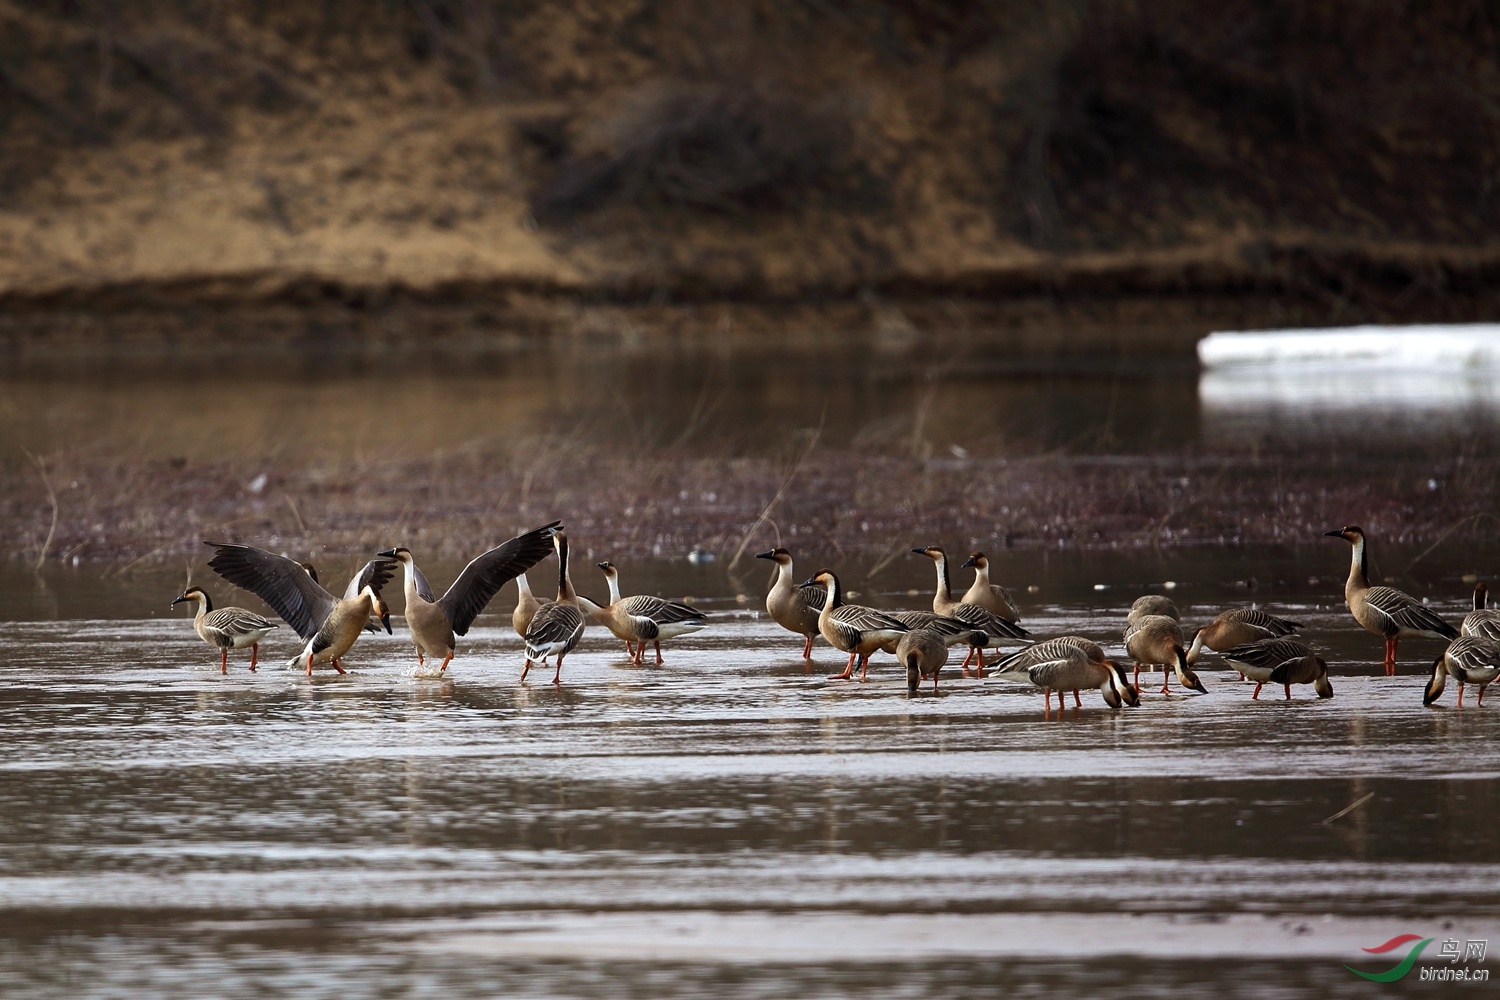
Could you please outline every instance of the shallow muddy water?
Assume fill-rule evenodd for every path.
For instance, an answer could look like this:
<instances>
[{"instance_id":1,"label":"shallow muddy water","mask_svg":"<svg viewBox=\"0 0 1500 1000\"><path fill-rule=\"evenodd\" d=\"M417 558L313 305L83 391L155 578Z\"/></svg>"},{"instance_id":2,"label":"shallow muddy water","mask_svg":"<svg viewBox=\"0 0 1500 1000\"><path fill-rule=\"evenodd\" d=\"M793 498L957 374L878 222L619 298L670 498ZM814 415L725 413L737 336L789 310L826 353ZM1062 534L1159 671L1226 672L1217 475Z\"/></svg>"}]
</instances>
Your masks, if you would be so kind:
<instances>
[{"instance_id":1,"label":"shallow muddy water","mask_svg":"<svg viewBox=\"0 0 1500 1000\"><path fill-rule=\"evenodd\" d=\"M419 676L398 615L396 637L365 636L349 657L350 675L305 677L282 666L294 643L271 641L256 675L236 656L228 676L159 592L152 612L135 611L141 592L176 585L150 576L86 586L103 617L21 615L1 631L0 988L7 996L929 996L1145 994L1163 996L1370 995L1345 965L1378 971L1395 964L1360 952L1404 932L1439 938L1500 940L1500 867L1492 843L1500 808L1500 704L1421 707L1422 671L1436 651L1431 641L1404 645L1400 678L1378 677L1379 640L1354 628L1336 599L1344 552L1331 545L1308 558L1270 553L1224 567L1199 559L1135 566L1143 584L1164 568L1184 577L1173 592L1194 622L1228 601L1234 570L1287 576L1271 597L1331 660L1335 698L1252 690L1224 669L1204 671L1208 696L1161 698L1148 683L1141 707L1114 713L1088 693L1081 709L1044 714L1041 694L1001 680L945 679L909 698L889 657L877 657L866 684L826 680L841 659L820 642L811 673L798 658L800 640L771 625L716 567L661 572L702 595L713 629L667 646L664 667L631 667L617 642L592 629L553 688L549 670L519 684L519 644L502 613L481 617L445 678ZM1128 589L1092 591L1089 565L1056 566L1024 603L1025 624L1038 635L1083 632L1115 648ZM926 577L904 569L873 580L869 600L887 607L923 606ZM80 581L52 580L51 593L67 610ZM10 574L1 590L14 598L35 585ZM1433 606L1458 616L1457 584ZM1318 563L1334 582L1290 578ZM1010 579L1040 571L1017 563Z\"/></svg>"}]
</instances>

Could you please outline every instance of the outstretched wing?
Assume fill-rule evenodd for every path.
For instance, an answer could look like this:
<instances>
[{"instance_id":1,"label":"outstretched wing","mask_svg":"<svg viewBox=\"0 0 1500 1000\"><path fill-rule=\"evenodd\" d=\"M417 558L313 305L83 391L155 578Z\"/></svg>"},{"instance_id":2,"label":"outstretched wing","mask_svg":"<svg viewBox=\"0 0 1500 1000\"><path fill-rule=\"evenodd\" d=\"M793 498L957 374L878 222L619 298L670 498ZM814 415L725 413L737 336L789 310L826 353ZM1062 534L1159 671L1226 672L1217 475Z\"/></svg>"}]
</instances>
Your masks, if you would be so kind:
<instances>
[{"instance_id":1,"label":"outstretched wing","mask_svg":"<svg viewBox=\"0 0 1500 1000\"><path fill-rule=\"evenodd\" d=\"M260 548L242 544L205 542L217 551L210 560L209 566L227 581L260 597L305 640L315 635L335 604L335 598L315 581L300 563Z\"/></svg>"},{"instance_id":2,"label":"outstretched wing","mask_svg":"<svg viewBox=\"0 0 1500 1000\"><path fill-rule=\"evenodd\" d=\"M521 534L479 555L468 564L438 602L458 636L465 635L475 618L491 601L503 585L538 563L553 552L552 537L562 525L559 520Z\"/></svg>"},{"instance_id":3,"label":"outstretched wing","mask_svg":"<svg viewBox=\"0 0 1500 1000\"><path fill-rule=\"evenodd\" d=\"M378 595L383 587L394 576L398 562L384 558L377 558L369 561L352 577L343 596L344 600L354 600L367 585Z\"/></svg>"}]
</instances>

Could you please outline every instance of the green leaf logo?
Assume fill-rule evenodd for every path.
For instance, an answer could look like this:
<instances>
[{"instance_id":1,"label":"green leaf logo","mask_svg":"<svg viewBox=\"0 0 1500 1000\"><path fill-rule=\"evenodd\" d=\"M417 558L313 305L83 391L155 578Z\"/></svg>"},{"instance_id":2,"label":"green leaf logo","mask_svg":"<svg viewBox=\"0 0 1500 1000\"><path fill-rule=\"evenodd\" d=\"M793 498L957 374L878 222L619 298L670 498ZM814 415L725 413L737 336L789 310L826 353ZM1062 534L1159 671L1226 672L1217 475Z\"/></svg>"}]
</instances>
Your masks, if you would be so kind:
<instances>
[{"instance_id":1,"label":"green leaf logo","mask_svg":"<svg viewBox=\"0 0 1500 1000\"><path fill-rule=\"evenodd\" d=\"M1417 940L1406 956L1398 965L1387 971L1379 973L1364 972L1349 966L1344 967L1362 978L1375 982L1388 983L1398 981L1408 974L1427 945L1431 943L1434 938L1423 938L1418 941L1418 935L1406 934L1395 937L1381 945L1363 950L1372 953L1384 953L1410 941Z\"/></svg>"}]
</instances>

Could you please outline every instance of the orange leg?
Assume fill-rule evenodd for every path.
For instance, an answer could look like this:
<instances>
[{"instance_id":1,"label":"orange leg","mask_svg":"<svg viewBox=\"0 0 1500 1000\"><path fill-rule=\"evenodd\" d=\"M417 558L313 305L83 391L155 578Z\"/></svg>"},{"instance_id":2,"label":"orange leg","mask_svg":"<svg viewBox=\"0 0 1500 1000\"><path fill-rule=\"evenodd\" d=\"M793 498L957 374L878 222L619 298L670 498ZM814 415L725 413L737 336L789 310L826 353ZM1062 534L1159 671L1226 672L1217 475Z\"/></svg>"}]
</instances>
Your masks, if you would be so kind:
<instances>
[{"instance_id":1,"label":"orange leg","mask_svg":"<svg viewBox=\"0 0 1500 1000\"><path fill-rule=\"evenodd\" d=\"M1285 700L1291 700L1291 693L1289 684L1284 685L1285 691Z\"/></svg>"},{"instance_id":2,"label":"orange leg","mask_svg":"<svg viewBox=\"0 0 1500 1000\"><path fill-rule=\"evenodd\" d=\"M1164 678L1163 685L1160 692L1164 695L1170 695L1170 681L1171 671L1163 667Z\"/></svg>"},{"instance_id":3,"label":"orange leg","mask_svg":"<svg viewBox=\"0 0 1500 1000\"><path fill-rule=\"evenodd\" d=\"M258 653L258 642L252 644L252 659L249 668L250 672L255 672L257 663Z\"/></svg>"},{"instance_id":4,"label":"orange leg","mask_svg":"<svg viewBox=\"0 0 1500 1000\"><path fill-rule=\"evenodd\" d=\"M633 647L631 651L631 661L633 665L641 665L642 657L645 647L644 640Z\"/></svg>"},{"instance_id":5,"label":"orange leg","mask_svg":"<svg viewBox=\"0 0 1500 1000\"><path fill-rule=\"evenodd\" d=\"M637 656L633 642L629 640L625 640L625 644L628 656L632 659L632 662L638 662Z\"/></svg>"},{"instance_id":6,"label":"orange leg","mask_svg":"<svg viewBox=\"0 0 1500 1000\"><path fill-rule=\"evenodd\" d=\"M424 655L422 650L418 647L417 653L419 664L419 668L425 665Z\"/></svg>"},{"instance_id":7,"label":"orange leg","mask_svg":"<svg viewBox=\"0 0 1500 1000\"><path fill-rule=\"evenodd\" d=\"M439 669L440 674L444 672L453 657L454 653L450 651L445 657Z\"/></svg>"},{"instance_id":8,"label":"orange leg","mask_svg":"<svg viewBox=\"0 0 1500 1000\"><path fill-rule=\"evenodd\" d=\"M306 675L311 678L313 671L313 653L308 653L306 660Z\"/></svg>"},{"instance_id":9,"label":"orange leg","mask_svg":"<svg viewBox=\"0 0 1500 1000\"><path fill-rule=\"evenodd\" d=\"M1051 689L1044 688L1044 715L1050 715L1051 707Z\"/></svg>"},{"instance_id":10,"label":"orange leg","mask_svg":"<svg viewBox=\"0 0 1500 1000\"><path fill-rule=\"evenodd\" d=\"M865 681L868 667L868 656L862 656L860 659L860 665L861 669L860 678L861 683Z\"/></svg>"},{"instance_id":11,"label":"orange leg","mask_svg":"<svg viewBox=\"0 0 1500 1000\"><path fill-rule=\"evenodd\" d=\"M1260 692L1264 682L1257 682L1254 692L1252 694L1252 700L1258 700L1258 696Z\"/></svg>"},{"instance_id":12,"label":"orange leg","mask_svg":"<svg viewBox=\"0 0 1500 1000\"><path fill-rule=\"evenodd\" d=\"M342 668L340 660L337 658L330 662L339 675L343 675L347 672Z\"/></svg>"},{"instance_id":13,"label":"orange leg","mask_svg":"<svg viewBox=\"0 0 1500 1000\"><path fill-rule=\"evenodd\" d=\"M974 650L976 661L976 677L981 679L985 677L984 669L983 648L977 646ZM1059 693L1059 699L1061 702L1061 693Z\"/></svg>"},{"instance_id":14,"label":"orange leg","mask_svg":"<svg viewBox=\"0 0 1500 1000\"><path fill-rule=\"evenodd\" d=\"M1081 702L1080 698L1079 689L1073 689L1073 692L1075 700L1075 708L1081 708Z\"/></svg>"},{"instance_id":15,"label":"orange leg","mask_svg":"<svg viewBox=\"0 0 1500 1000\"><path fill-rule=\"evenodd\" d=\"M227 674L227 648L221 649L221 674Z\"/></svg>"},{"instance_id":16,"label":"orange leg","mask_svg":"<svg viewBox=\"0 0 1500 1000\"><path fill-rule=\"evenodd\" d=\"M564 658L563 654L559 654L557 660L555 674L553 680L553 684L556 686L560 686L560 678L561 666Z\"/></svg>"},{"instance_id":17,"label":"orange leg","mask_svg":"<svg viewBox=\"0 0 1500 1000\"><path fill-rule=\"evenodd\" d=\"M654 646L656 658L656 666L662 666L664 661L661 653L661 649L659 640L654 640Z\"/></svg>"},{"instance_id":18,"label":"orange leg","mask_svg":"<svg viewBox=\"0 0 1500 1000\"><path fill-rule=\"evenodd\" d=\"M934 673L933 678L933 691L935 695L938 691L938 683L939 675L940 671Z\"/></svg>"},{"instance_id":19,"label":"orange leg","mask_svg":"<svg viewBox=\"0 0 1500 1000\"><path fill-rule=\"evenodd\" d=\"M814 636L809 634L806 639L802 654L804 659L811 659Z\"/></svg>"},{"instance_id":20,"label":"orange leg","mask_svg":"<svg viewBox=\"0 0 1500 1000\"><path fill-rule=\"evenodd\" d=\"M1486 685L1481 685L1479 689L1478 702L1478 706L1482 708L1483 702L1483 697L1486 689Z\"/></svg>"},{"instance_id":21,"label":"orange leg","mask_svg":"<svg viewBox=\"0 0 1500 1000\"><path fill-rule=\"evenodd\" d=\"M856 657L855 653L851 651L846 669L841 674L833 675L829 675L829 679L851 679Z\"/></svg>"},{"instance_id":22,"label":"orange leg","mask_svg":"<svg viewBox=\"0 0 1500 1000\"><path fill-rule=\"evenodd\" d=\"M1399 642L1399 637L1386 638L1385 665L1385 674L1388 676L1396 676L1396 665L1397 649Z\"/></svg>"},{"instance_id":23,"label":"orange leg","mask_svg":"<svg viewBox=\"0 0 1500 1000\"><path fill-rule=\"evenodd\" d=\"M1139 681L1140 664L1138 661L1134 664L1133 685L1138 691L1140 687Z\"/></svg>"},{"instance_id":24,"label":"orange leg","mask_svg":"<svg viewBox=\"0 0 1500 1000\"><path fill-rule=\"evenodd\" d=\"M525 661L520 679L522 681L524 681L532 665L532 660L528 657Z\"/></svg>"},{"instance_id":25,"label":"orange leg","mask_svg":"<svg viewBox=\"0 0 1500 1000\"><path fill-rule=\"evenodd\" d=\"M1464 691L1464 685L1462 681L1459 681L1458 690L1457 706L1462 708Z\"/></svg>"},{"instance_id":26,"label":"orange leg","mask_svg":"<svg viewBox=\"0 0 1500 1000\"><path fill-rule=\"evenodd\" d=\"M966 655L965 659L960 666L962 676L966 677L970 676L970 671L968 668L969 663L974 659L975 650L972 646Z\"/></svg>"}]
</instances>

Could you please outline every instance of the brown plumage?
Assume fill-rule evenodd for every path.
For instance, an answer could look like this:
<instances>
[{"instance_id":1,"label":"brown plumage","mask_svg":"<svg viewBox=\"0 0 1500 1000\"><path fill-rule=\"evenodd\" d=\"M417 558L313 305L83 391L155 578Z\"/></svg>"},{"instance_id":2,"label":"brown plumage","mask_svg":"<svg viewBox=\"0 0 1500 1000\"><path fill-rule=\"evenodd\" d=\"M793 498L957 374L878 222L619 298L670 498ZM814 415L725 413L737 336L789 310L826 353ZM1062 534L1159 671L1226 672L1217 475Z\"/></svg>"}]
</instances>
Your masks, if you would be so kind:
<instances>
[{"instance_id":1,"label":"brown plumage","mask_svg":"<svg viewBox=\"0 0 1500 1000\"><path fill-rule=\"evenodd\" d=\"M934 562L937 576L936 588L933 600L933 610L936 614L961 620L986 634L986 638L981 645L974 646L961 665L962 674L968 677L968 665L971 659L977 659L976 677L984 677L983 647L997 645L1000 638L1020 638L1028 636L1029 632L1017 624L981 606L957 599L952 592L948 564L944 550L937 546L911 549L914 554L925 556Z\"/></svg>"},{"instance_id":2,"label":"brown plumage","mask_svg":"<svg viewBox=\"0 0 1500 1000\"><path fill-rule=\"evenodd\" d=\"M1477 636L1464 636L1454 641L1434 662L1433 674L1424 691L1423 705L1431 705L1443 692L1446 678L1452 676L1460 684L1457 705L1461 708L1465 684L1479 687L1478 705L1482 707L1485 688L1500 676L1500 642Z\"/></svg>"},{"instance_id":3,"label":"brown plumage","mask_svg":"<svg viewBox=\"0 0 1500 1000\"><path fill-rule=\"evenodd\" d=\"M1209 624L1198 629L1187 652L1187 660L1190 665L1196 664L1204 648L1220 653L1229 648L1288 635L1302 627L1301 623L1278 617L1256 608L1234 608L1222 612Z\"/></svg>"},{"instance_id":4,"label":"brown plumage","mask_svg":"<svg viewBox=\"0 0 1500 1000\"><path fill-rule=\"evenodd\" d=\"M1161 694L1170 694L1169 668L1175 668L1182 686L1206 694L1206 690L1187 662L1183 635L1179 623L1165 615L1148 615L1140 616L1127 630L1125 638L1126 647L1134 662L1134 686L1139 687L1139 672L1142 665L1161 665L1165 674Z\"/></svg>"},{"instance_id":5,"label":"brown plumage","mask_svg":"<svg viewBox=\"0 0 1500 1000\"><path fill-rule=\"evenodd\" d=\"M865 679L869 657L891 639L897 639L909 630L905 624L885 613L868 607L843 603L841 584L832 570L823 569L805 583L825 587L826 599L819 617L820 634L837 649L850 654L846 668L841 674L830 675L830 679L851 679L857 658L861 668L861 682Z\"/></svg>"},{"instance_id":6,"label":"brown plumage","mask_svg":"<svg viewBox=\"0 0 1500 1000\"><path fill-rule=\"evenodd\" d=\"M939 673L948 660L948 646L941 635L929 628L914 628L902 635L895 645L896 660L905 668L908 691L913 693L918 690L921 680L931 677L933 684L933 692L937 693Z\"/></svg>"},{"instance_id":7,"label":"brown plumage","mask_svg":"<svg viewBox=\"0 0 1500 1000\"><path fill-rule=\"evenodd\" d=\"M979 606L1010 622L1019 622L1019 614L1012 594L1004 587L991 583L989 573L989 562L983 552L972 552L961 568L975 568L975 578L969 589L962 595L962 602Z\"/></svg>"},{"instance_id":8,"label":"brown plumage","mask_svg":"<svg viewBox=\"0 0 1500 1000\"><path fill-rule=\"evenodd\" d=\"M1292 684L1313 684L1319 698L1333 698L1333 689L1328 679L1326 662L1301 640L1290 635L1262 639L1249 643L1238 645L1219 651L1226 660L1243 674L1257 683L1251 699L1256 701L1264 683L1276 683L1284 686L1286 697L1290 701Z\"/></svg>"},{"instance_id":9,"label":"brown plumage","mask_svg":"<svg viewBox=\"0 0 1500 1000\"><path fill-rule=\"evenodd\" d=\"M810 660L814 638L819 632L819 614L824 605L826 595L823 587L794 583L792 554L785 548L778 547L758 555L754 558L771 560L778 566L777 572L766 598L767 611L772 620L791 632L804 636L803 658Z\"/></svg>"},{"instance_id":10,"label":"brown plumage","mask_svg":"<svg viewBox=\"0 0 1500 1000\"><path fill-rule=\"evenodd\" d=\"M1347 526L1341 529L1325 532L1326 536L1343 538L1352 545L1352 563L1345 589L1346 603L1356 621L1366 629L1385 638L1384 672L1388 676L1395 676L1397 651L1400 639L1420 636L1451 640L1458 637L1458 631L1411 596L1393 588L1371 585L1368 580L1366 542L1363 530L1357 526Z\"/></svg>"}]
</instances>

